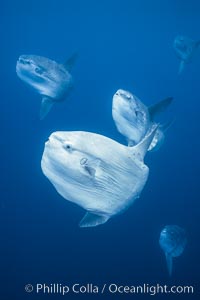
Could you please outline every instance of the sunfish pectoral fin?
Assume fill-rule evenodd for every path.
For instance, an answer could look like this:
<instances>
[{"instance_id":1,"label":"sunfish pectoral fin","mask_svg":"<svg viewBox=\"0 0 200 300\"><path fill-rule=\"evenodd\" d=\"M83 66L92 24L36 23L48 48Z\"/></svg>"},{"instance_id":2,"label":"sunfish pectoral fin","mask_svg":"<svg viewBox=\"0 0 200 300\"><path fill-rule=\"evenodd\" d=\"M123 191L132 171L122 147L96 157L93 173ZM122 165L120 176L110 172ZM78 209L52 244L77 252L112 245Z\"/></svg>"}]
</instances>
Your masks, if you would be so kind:
<instances>
[{"instance_id":1,"label":"sunfish pectoral fin","mask_svg":"<svg viewBox=\"0 0 200 300\"><path fill-rule=\"evenodd\" d=\"M184 68L185 68L185 63L183 59L180 63L178 74L181 74Z\"/></svg>"},{"instance_id":2,"label":"sunfish pectoral fin","mask_svg":"<svg viewBox=\"0 0 200 300\"><path fill-rule=\"evenodd\" d=\"M103 224L107 222L109 218L109 216L103 216L95 214L88 212L84 215L84 216L82 220L80 221L79 226L82 227L93 227Z\"/></svg>"},{"instance_id":3,"label":"sunfish pectoral fin","mask_svg":"<svg viewBox=\"0 0 200 300\"><path fill-rule=\"evenodd\" d=\"M54 100L48 97L43 97L41 104L40 111L40 120L44 119L45 117L49 112L54 103Z\"/></svg>"},{"instance_id":4,"label":"sunfish pectoral fin","mask_svg":"<svg viewBox=\"0 0 200 300\"><path fill-rule=\"evenodd\" d=\"M90 176L94 177L96 173L96 171L100 164L101 160L99 159L95 159L91 160L85 163L83 166L85 170Z\"/></svg>"},{"instance_id":5,"label":"sunfish pectoral fin","mask_svg":"<svg viewBox=\"0 0 200 300\"><path fill-rule=\"evenodd\" d=\"M149 114L152 121L154 119L156 115L166 110L166 109L171 103L173 99L173 97L169 97L165 99L164 99L157 103L148 107Z\"/></svg>"},{"instance_id":6,"label":"sunfish pectoral fin","mask_svg":"<svg viewBox=\"0 0 200 300\"><path fill-rule=\"evenodd\" d=\"M147 152L150 145L154 137L156 132L159 127L159 124L153 124L150 130L145 136L141 142L134 146L130 148L130 150L133 156L135 156L141 161L143 161L146 153Z\"/></svg>"},{"instance_id":7,"label":"sunfish pectoral fin","mask_svg":"<svg viewBox=\"0 0 200 300\"><path fill-rule=\"evenodd\" d=\"M63 64L66 70L70 72L71 72L71 70L73 67L77 59L78 55L78 53L76 52Z\"/></svg>"},{"instance_id":8,"label":"sunfish pectoral fin","mask_svg":"<svg viewBox=\"0 0 200 300\"><path fill-rule=\"evenodd\" d=\"M172 256L168 253L165 253L167 266L168 272L170 277L172 274L173 260Z\"/></svg>"}]
</instances>

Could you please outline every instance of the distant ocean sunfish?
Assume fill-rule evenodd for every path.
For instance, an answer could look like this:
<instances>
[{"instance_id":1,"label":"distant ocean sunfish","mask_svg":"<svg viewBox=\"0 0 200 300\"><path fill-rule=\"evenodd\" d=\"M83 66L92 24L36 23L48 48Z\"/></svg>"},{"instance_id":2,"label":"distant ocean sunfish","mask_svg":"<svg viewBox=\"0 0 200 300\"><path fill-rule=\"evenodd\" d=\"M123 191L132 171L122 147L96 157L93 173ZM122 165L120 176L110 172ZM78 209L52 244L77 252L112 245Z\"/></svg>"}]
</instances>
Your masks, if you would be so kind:
<instances>
[{"instance_id":1,"label":"distant ocean sunfish","mask_svg":"<svg viewBox=\"0 0 200 300\"><path fill-rule=\"evenodd\" d=\"M174 41L173 47L178 58L181 60L179 70L179 74L183 71L185 64L189 63L194 55L194 54L196 51L200 46L200 39L199 41L195 41L187 37L183 36L177 36Z\"/></svg>"},{"instance_id":2,"label":"distant ocean sunfish","mask_svg":"<svg viewBox=\"0 0 200 300\"><path fill-rule=\"evenodd\" d=\"M143 160L147 150L155 134L156 128L154 127L150 133L137 145L133 147L127 147L119 143L104 136L87 132L56 132L51 135L46 143L41 163L42 170L44 174L51 182L59 194L69 201L76 203L87 211L84 217L80 223L80 227L90 227L99 225L105 223L109 218L122 212L128 208L141 193L147 180L149 171L148 167L144 164Z\"/></svg>"},{"instance_id":3,"label":"distant ocean sunfish","mask_svg":"<svg viewBox=\"0 0 200 300\"><path fill-rule=\"evenodd\" d=\"M121 89L120 89L113 95L112 112L113 119L118 130L122 135L126 137L130 146L134 145L140 142L151 128L154 123L154 119L156 115L165 110L171 103L173 98L169 97L149 107L145 106L136 96L129 92ZM164 133L168 128L171 124L171 122L170 122L160 126L159 127L149 148L148 151L158 150L162 144L164 140Z\"/></svg>"},{"instance_id":4,"label":"distant ocean sunfish","mask_svg":"<svg viewBox=\"0 0 200 300\"><path fill-rule=\"evenodd\" d=\"M17 62L16 69L17 74L20 79L25 82L33 88L40 94L42 95L42 100L40 112L40 119L43 119L48 113L55 102L59 102L65 99L72 88L73 84L72 77L70 73L73 65L74 65L77 55L78 54L74 54L65 64L60 64L56 62L45 57L38 56L34 55L24 55L20 56Z\"/></svg>"},{"instance_id":5,"label":"distant ocean sunfish","mask_svg":"<svg viewBox=\"0 0 200 300\"><path fill-rule=\"evenodd\" d=\"M185 248L187 241L186 237L185 230L180 227L176 225L167 225L161 232L159 242L161 248L164 252L166 257L167 264L169 275L173 274L172 273L172 267L173 263L172 261L173 257L177 257L181 255Z\"/></svg>"}]
</instances>

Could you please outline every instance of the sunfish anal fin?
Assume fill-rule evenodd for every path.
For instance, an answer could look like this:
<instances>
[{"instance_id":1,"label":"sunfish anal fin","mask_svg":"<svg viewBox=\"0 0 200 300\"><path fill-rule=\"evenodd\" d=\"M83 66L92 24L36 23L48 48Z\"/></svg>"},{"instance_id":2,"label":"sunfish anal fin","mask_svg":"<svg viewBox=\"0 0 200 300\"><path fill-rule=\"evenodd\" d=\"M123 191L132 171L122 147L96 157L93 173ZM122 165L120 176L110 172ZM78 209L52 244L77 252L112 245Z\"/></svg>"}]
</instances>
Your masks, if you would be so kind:
<instances>
[{"instance_id":1,"label":"sunfish anal fin","mask_svg":"<svg viewBox=\"0 0 200 300\"><path fill-rule=\"evenodd\" d=\"M84 227L93 227L103 224L107 222L109 218L109 216L102 216L88 212L84 215L84 216L82 220L80 221L79 226L83 228Z\"/></svg>"},{"instance_id":2,"label":"sunfish anal fin","mask_svg":"<svg viewBox=\"0 0 200 300\"><path fill-rule=\"evenodd\" d=\"M169 253L165 253L167 265L167 267L169 275L170 277L172 274L173 259L172 257Z\"/></svg>"},{"instance_id":3,"label":"sunfish anal fin","mask_svg":"<svg viewBox=\"0 0 200 300\"><path fill-rule=\"evenodd\" d=\"M40 120L44 119L45 117L49 112L54 103L54 100L48 97L43 97L41 104L40 111Z\"/></svg>"},{"instance_id":4,"label":"sunfish anal fin","mask_svg":"<svg viewBox=\"0 0 200 300\"><path fill-rule=\"evenodd\" d=\"M65 68L68 72L72 72L71 71L77 59L78 55L79 54L75 53L63 64Z\"/></svg>"},{"instance_id":5,"label":"sunfish anal fin","mask_svg":"<svg viewBox=\"0 0 200 300\"><path fill-rule=\"evenodd\" d=\"M166 109L171 103L173 99L173 97L169 97L167 98L162 100L155 104L148 107L148 109L151 120L154 120L155 116L160 113L166 110Z\"/></svg>"},{"instance_id":6,"label":"sunfish anal fin","mask_svg":"<svg viewBox=\"0 0 200 300\"><path fill-rule=\"evenodd\" d=\"M142 140L141 142L136 145L132 147L130 147L130 150L133 156L135 156L141 161L143 161L146 153L153 139L156 132L159 127L159 124L153 124L150 131L148 132Z\"/></svg>"}]
</instances>

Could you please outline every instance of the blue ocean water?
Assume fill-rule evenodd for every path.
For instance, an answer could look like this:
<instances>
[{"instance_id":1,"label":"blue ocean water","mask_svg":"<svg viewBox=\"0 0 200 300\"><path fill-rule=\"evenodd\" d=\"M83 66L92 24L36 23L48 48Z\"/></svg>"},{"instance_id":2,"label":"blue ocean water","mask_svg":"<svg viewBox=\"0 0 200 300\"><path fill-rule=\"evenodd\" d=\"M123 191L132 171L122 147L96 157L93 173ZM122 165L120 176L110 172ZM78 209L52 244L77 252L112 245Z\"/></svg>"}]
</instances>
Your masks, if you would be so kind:
<instances>
[{"instance_id":1,"label":"blue ocean water","mask_svg":"<svg viewBox=\"0 0 200 300\"><path fill-rule=\"evenodd\" d=\"M82 284L91 283L99 285L106 283L116 283L121 285L154 284L181 285L193 285L195 290L193 295L173 295L173 298L198 299L200 274L199 269L199 220L200 216L199 193L199 172L200 168L199 151L199 126L200 96L199 89L200 55L178 76L179 61L173 51L173 40L180 33L196 40L200 39L200 2L193 0L189 1L183 0L154 1L108 0L94 1L90 0L26 1L18 1L2 1L0 14L1 48L1 121L2 193L0 202L1 234L1 299L57 299L64 298L73 299L134 297L140 299L151 297L150 295L110 294L99 295L91 294L71 294L66 296L30 293L26 293L23 287L27 284L45 283ZM125 144L124 138L117 132L111 116L112 97L118 88L130 90L148 105L170 96L174 96L174 102L164 120L168 114L175 117L175 122L166 135L166 142L159 151L147 155L146 162L150 169L150 176L140 198L123 214L112 219L104 225L89 229L79 229L78 224L84 213L82 209L61 198L42 173L40 163L45 141L52 132L58 130L80 130L97 132ZM20 54L35 54L45 56L62 63L75 51L80 55L72 72L76 86L68 100L54 107L45 120L40 121L38 117L41 97L22 82L16 75L15 66ZM187 231L188 244L183 254L174 261L173 277L168 276L165 259L158 242L160 232L166 224L177 224ZM162 299L168 299L169 295L162 295Z\"/></svg>"}]
</instances>

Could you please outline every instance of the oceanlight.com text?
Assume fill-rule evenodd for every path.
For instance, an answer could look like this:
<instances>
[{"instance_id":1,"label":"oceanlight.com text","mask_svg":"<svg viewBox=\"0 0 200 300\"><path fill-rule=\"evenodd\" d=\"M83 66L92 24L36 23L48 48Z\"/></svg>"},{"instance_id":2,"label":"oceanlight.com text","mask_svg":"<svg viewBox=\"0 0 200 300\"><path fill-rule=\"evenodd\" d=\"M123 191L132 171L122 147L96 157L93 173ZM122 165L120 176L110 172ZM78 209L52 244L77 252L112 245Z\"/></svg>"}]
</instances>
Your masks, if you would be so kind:
<instances>
[{"instance_id":1,"label":"oceanlight.com text","mask_svg":"<svg viewBox=\"0 0 200 300\"><path fill-rule=\"evenodd\" d=\"M172 286L156 284L156 285L147 284L137 285L122 285L114 283L105 284L98 284L88 283L84 284L76 283L70 285L61 283L38 283L34 285L32 284L25 284L25 290L27 293L44 294L58 294L63 296L71 294L130 294L148 294L152 296L160 294L194 294L194 286Z\"/></svg>"}]
</instances>

